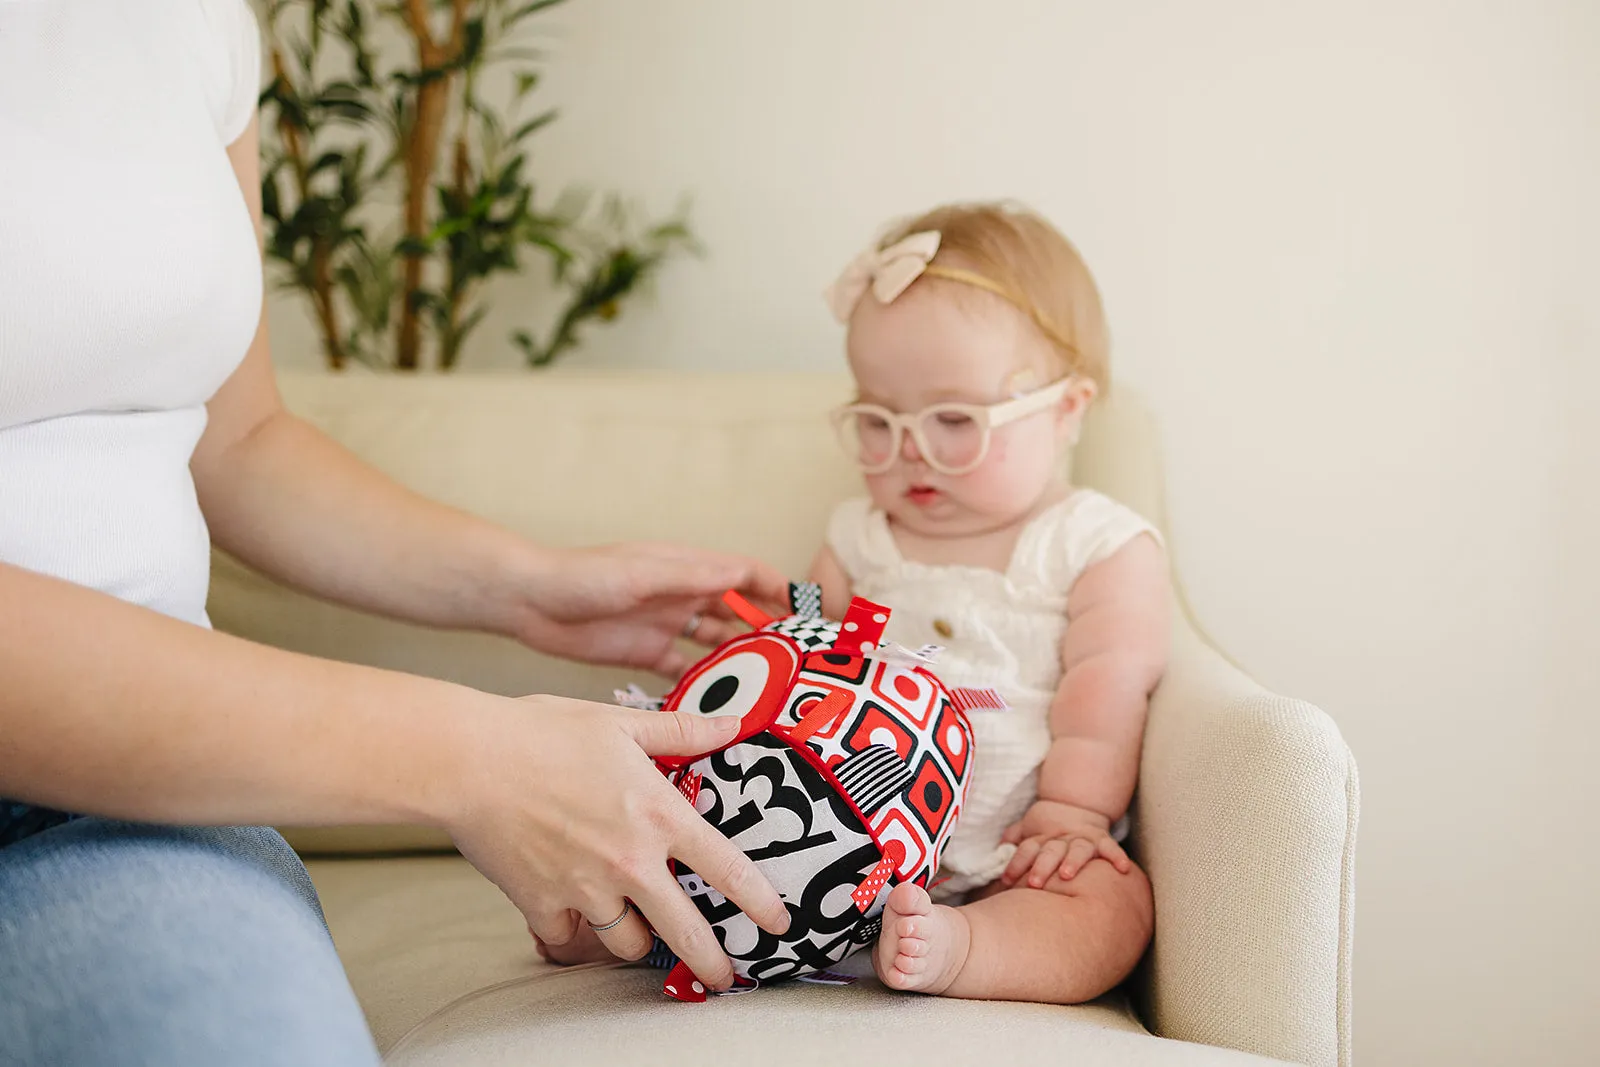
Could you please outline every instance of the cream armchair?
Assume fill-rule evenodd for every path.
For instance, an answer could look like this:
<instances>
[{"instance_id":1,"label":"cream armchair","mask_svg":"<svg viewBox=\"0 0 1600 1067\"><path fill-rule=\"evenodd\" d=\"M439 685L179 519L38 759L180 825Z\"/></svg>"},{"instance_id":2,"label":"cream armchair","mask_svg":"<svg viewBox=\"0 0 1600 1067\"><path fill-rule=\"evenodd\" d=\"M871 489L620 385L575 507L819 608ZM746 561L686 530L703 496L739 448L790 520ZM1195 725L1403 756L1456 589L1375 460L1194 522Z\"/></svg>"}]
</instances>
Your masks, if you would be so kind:
<instances>
[{"instance_id":1,"label":"cream armchair","mask_svg":"<svg viewBox=\"0 0 1600 1067\"><path fill-rule=\"evenodd\" d=\"M1179 617L1171 668L1152 705L1136 805L1134 850L1155 885L1156 927L1153 949L1125 991L1076 1008L954 1001L895 994L868 980L847 989L797 984L691 1007L662 997L659 974L625 967L552 968L538 960L517 911L439 838L412 828L291 832L319 885L334 936L383 1052L391 1064L657 1064L691 1057L770 1064L842 1065L917 1062L1032 1064L1247 1064L1265 1057L1320 1066L1350 1063L1352 871L1358 796L1355 765L1334 724L1316 707L1269 693L1225 661ZM837 376L561 374L426 379L290 376L282 383L289 406L404 483L550 543L590 543L642 537L674 539L758 555L801 575L833 503L856 490L857 477L835 453L823 415L847 388ZM426 631L363 617L289 593L219 557L210 609L219 628L296 650L441 676L508 694L548 691L604 699L618 685L650 678L552 661L493 638ZM1136 398L1121 390L1095 412L1073 459L1076 480L1116 496L1166 528L1154 424Z\"/></svg>"}]
</instances>

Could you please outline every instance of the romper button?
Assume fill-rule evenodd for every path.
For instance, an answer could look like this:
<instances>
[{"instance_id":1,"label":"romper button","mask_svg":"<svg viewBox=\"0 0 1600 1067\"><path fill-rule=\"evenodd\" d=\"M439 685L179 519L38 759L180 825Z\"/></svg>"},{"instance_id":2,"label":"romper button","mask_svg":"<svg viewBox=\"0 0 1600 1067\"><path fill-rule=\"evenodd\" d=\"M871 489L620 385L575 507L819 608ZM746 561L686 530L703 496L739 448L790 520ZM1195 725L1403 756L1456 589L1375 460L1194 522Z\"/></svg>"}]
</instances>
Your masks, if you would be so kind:
<instances>
[{"instance_id":1,"label":"romper button","mask_svg":"<svg viewBox=\"0 0 1600 1067\"><path fill-rule=\"evenodd\" d=\"M950 623L943 619L935 619L933 622L933 628L938 635L947 639L953 637L953 629Z\"/></svg>"}]
</instances>

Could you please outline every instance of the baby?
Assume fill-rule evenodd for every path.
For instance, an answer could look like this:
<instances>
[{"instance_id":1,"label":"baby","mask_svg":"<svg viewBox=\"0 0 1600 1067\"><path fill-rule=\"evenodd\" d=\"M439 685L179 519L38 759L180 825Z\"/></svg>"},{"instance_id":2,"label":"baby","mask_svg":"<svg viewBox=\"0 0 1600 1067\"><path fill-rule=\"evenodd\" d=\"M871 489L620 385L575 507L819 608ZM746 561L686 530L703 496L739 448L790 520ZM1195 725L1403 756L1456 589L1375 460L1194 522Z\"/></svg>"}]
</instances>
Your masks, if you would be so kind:
<instances>
[{"instance_id":1,"label":"baby","mask_svg":"<svg viewBox=\"0 0 1600 1067\"><path fill-rule=\"evenodd\" d=\"M962 997L1073 1003L1100 995L1129 975L1152 936L1153 907L1149 883L1118 843L1136 781L1148 698L1166 668L1169 573L1158 533L1143 519L1105 496L1066 484L1058 470L1108 372L1107 330L1094 279L1072 245L1042 217L1010 206L954 204L902 225L852 263L827 294L834 314L848 326L847 353L859 398L834 414L841 441L864 473L868 496L837 508L810 576L824 588L824 613L838 618L854 594L894 608L887 637L905 646L943 645L935 670L948 686L998 687L1010 709L970 711L977 753L969 795L932 891L902 883L889 896L873 963L881 980L893 988Z\"/></svg>"},{"instance_id":2,"label":"baby","mask_svg":"<svg viewBox=\"0 0 1600 1067\"><path fill-rule=\"evenodd\" d=\"M1128 976L1149 942L1154 914L1149 883L1117 843L1136 781L1147 700L1166 666L1169 574L1159 536L1143 518L1100 494L1065 484L1060 459L1107 376L1107 331L1093 277L1068 241L1037 215L1000 205L942 207L904 226L854 261L827 294L835 315L848 325L847 351L859 398L834 414L841 441L865 474L869 498L846 502L835 511L810 577L824 588L824 614L841 619L853 594L893 608L886 638L905 646L944 645L935 669L946 686L998 687L1010 708L968 711L976 738L974 778L932 891L902 883L889 895L873 965L892 988L969 997L1075 1003L1098 996ZM608 956L597 938L581 936L566 946L539 946L547 957L566 964Z\"/></svg>"}]
</instances>

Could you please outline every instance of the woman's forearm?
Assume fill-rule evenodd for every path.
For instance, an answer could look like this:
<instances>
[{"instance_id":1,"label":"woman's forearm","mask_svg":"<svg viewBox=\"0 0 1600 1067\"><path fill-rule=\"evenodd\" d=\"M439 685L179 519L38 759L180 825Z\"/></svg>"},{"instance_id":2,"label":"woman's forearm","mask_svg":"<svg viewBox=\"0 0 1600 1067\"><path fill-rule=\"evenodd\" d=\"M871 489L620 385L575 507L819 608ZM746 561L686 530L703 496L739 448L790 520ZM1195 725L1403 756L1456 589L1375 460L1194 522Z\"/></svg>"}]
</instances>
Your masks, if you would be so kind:
<instances>
[{"instance_id":1,"label":"woman's forearm","mask_svg":"<svg viewBox=\"0 0 1600 1067\"><path fill-rule=\"evenodd\" d=\"M257 569L314 595L389 616L437 626L511 633L520 628L524 606L512 588L522 571L540 566L539 549L490 524L405 490L284 409L275 383L264 304L256 332L240 365L207 404L208 423L190 463L200 503L215 543ZM259 238L262 233L257 119L227 152Z\"/></svg>"},{"instance_id":2,"label":"woman's forearm","mask_svg":"<svg viewBox=\"0 0 1600 1067\"><path fill-rule=\"evenodd\" d=\"M525 581L543 562L541 549L486 521L426 499L390 480L316 429L280 408L235 442L198 453L194 467L201 502L215 543L253 567L309 593L363 610L434 626L511 633L517 628Z\"/></svg>"},{"instance_id":3,"label":"woman's forearm","mask_svg":"<svg viewBox=\"0 0 1600 1067\"><path fill-rule=\"evenodd\" d=\"M469 761L463 754L465 730L482 695L444 683L296 655L185 624L80 587L0 564L0 795L48 806L138 820L212 824L443 823L455 801L452 793Z\"/></svg>"}]
</instances>

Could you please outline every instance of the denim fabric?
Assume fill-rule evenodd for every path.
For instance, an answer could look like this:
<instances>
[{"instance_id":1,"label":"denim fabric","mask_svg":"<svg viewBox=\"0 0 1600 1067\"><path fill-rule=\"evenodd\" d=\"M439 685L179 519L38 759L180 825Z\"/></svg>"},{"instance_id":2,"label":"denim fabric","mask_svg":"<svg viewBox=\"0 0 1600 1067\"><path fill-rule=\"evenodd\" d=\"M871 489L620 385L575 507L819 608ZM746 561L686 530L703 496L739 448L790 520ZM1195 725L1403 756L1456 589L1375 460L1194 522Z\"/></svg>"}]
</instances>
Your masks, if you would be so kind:
<instances>
[{"instance_id":1,"label":"denim fabric","mask_svg":"<svg viewBox=\"0 0 1600 1067\"><path fill-rule=\"evenodd\" d=\"M300 861L279 835L265 828L174 828L78 818L32 834L0 850L0 1064L61 1065L243 1065L376 1065L379 1058L328 933L314 889Z\"/></svg>"},{"instance_id":2,"label":"denim fabric","mask_svg":"<svg viewBox=\"0 0 1600 1067\"><path fill-rule=\"evenodd\" d=\"M64 812L22 803L0 799L0 848L70 820L74 817Z\"/></svg>"}]
</instances>

